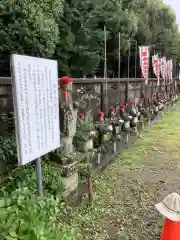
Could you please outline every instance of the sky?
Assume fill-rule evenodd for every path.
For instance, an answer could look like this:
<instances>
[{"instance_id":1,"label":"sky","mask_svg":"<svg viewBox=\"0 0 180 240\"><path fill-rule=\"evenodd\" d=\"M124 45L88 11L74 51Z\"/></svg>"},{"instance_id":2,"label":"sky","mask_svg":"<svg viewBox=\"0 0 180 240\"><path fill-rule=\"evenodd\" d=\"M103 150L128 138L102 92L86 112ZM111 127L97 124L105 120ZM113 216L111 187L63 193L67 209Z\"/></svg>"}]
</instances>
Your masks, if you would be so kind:
<instances>
[{"instance_id":1,"label":"sky","mask_svg":"<svg viewBox=\"0 0 180 240\"><path fill-rule=\"evenodd\" d=\"M180 0L164 0L164 2L171 6L174 10L176 14L177 21L179 28L179 32L180 30Z\"/></svg>"}]
</instances>

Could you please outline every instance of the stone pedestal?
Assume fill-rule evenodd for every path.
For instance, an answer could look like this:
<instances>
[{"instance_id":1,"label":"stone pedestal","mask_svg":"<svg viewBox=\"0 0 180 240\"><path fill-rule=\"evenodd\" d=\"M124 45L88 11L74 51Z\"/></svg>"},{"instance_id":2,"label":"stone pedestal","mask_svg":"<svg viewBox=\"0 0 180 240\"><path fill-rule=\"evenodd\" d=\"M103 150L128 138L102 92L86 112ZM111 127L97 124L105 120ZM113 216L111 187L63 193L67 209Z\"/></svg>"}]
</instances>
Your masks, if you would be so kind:
<instances>
[{"instance_id":1,"label":"stone pedestal","mask_svg":"<svg viewBox=\"0 0 180 240\"><path fill-rule=\"evenodd\" d=\"M93 149L93 140L91 138L84 144L83 148L83 152L87 152L92 149Z\"/></svg>"},{"instance_id":2,"label":"stone pedestal","mask_svg":"<svg viewBox=\"0 0 180 240\"><path fill-rule=\"evenodd\" d=\"M115 141L113 144L113 153L116 153L117 149L117 143Z\"/></svg>"},{"instance_id":3,"label":"stone pedestal","mask_svg":"<svg viewBox=\"0 0 180 240\"><path fill-rule=\"evenodd\" d=\"M112 133L110 132L106 133L102 136L102 142L104 143L110 140L112 135Z\"/></svg>"},{"instance_id":4,"label":"stone pedestal","mask_svg":"<svg viewBox=\"0 0 180 240\"><path fill-rule=\"evenodd\" d=\"M61 138L61 142L64 148L66 148L69 152L73 152L73 138L76 132L76 128L77 118L78 111L77 109L73 109L72 112L72 119L73 120L69 121L68 125L68 129L69 135L67 136L65 136Z\"/></svg>"},{"instance_id":5,"label":"stone pedestal","mask_svg":"<svg viewBox=\"0 0 180 240\"><path fill-rule=\"evenodd\" d=\"M129 129L130 127L130 121L125 121L124 124L125 129Z\"/></svg>"},{"instance_id":6,"label":"stone pedestal","mask_svg":"<svg viewBox=\"0 0 180 240\"><path fill-rule=\"evenodd\" d=\"M120 132L120 126L115 126L115 134L119 134Z\"/></svg>"},{"instance_id":7,"label":"stone pedestal","mask_svg":"<svg viewBox=\"0 0 180 240\"><path fill-rule=\"evenodd\" d=\"M125 143L128 144L129 140L129 134L127 132L125 135Z\"/></svg>"},{"instance_id":8,"label":"stone pedestal","mask_svg":"<svg viewBox=\"0 0 180 240\"><path fill-rule=\"evenodd\" d=\"M63 147L64 148L68 150L69 152L73 152L73 143L72 145L73 141L73 135L72 137L70 136L66 136L61 138L61 143Z\"/></svg>"},{"instance_id":9,"label":"stone pedestal","mask_svg":"<svg viewBox=\"0 0 180 240\"><path fill-rule=\"evenodd\" d=\"M145 127L144 126L144 121L142 119L141 123L141 127L143 131Z\"/></svg>"},{"instance_id":10,"label":"stone pedestal","mask_svg":"<svg viewBox=\"0 0 180 240\"><path fill-rule=\"evenodd\" d=\"M73 175L72 173L72 175L68 177L63 179L64 181L66 191L67 195L72 192L76 190L78 187L78 173L76 172L75 171Z\"/></svg>"},{"instance_id":11,"label":"stone pedestal","mask_svg":"<svg viewBox=\"0 0 180 240\"><path fill-rule=\"evenodd\" d=\"M74 173L76 170L76 166L75 161L74 163L68 164L62 166L62 175L67 178L68 177L69 177L74 174Z\"/></svg>"},{"instance_id":12,"label":"stone pedestal","mask_svg":"<svg viewBox=\"0 0 180 240\"><path fill-rule=\"evenodd\" d=\"M101 160L101 154L99 152L97 158L97 163L100 164Z\"/></svg>"}]
</instances>

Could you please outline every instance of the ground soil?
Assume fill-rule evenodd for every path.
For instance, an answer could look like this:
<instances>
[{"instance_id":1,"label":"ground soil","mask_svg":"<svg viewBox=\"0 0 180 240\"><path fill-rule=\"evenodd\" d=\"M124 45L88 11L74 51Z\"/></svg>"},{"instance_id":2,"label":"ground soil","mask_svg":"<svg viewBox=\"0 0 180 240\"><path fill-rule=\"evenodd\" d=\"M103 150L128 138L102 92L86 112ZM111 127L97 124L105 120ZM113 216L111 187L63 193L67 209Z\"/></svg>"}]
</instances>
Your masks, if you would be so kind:
<instances>
[{"instance_id":1,"label":"ground soil","mask_svg":"<svg viewBox=\"0 0 180 240\"><path fill-rule=\"evenodd\" d=\"M180 106L175 111L169 113L158 123L148 129L139 140L130 147L122 152L113 164L109 166L104 172L100 174L94 173L93 180L94 199L92 205L88 206L86 200L78 207L70 209L69 214L69 224L77 228L78 235L77 239L100 240L159 240L163 222L163 218L156 210L154 205L168 194L172 192L180 193Z\"/></svg>"}]
</instances>

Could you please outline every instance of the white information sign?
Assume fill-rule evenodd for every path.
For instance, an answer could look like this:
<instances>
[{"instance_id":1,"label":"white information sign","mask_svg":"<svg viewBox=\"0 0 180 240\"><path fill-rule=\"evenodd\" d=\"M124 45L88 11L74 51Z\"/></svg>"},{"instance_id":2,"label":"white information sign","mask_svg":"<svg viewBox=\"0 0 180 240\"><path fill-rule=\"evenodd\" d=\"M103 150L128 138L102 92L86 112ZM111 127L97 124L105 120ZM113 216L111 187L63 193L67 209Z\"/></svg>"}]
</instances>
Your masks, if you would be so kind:
<instances>
[{"instance_id":1,"label":"white information sign","mask_svg":"<svg viewBox=\"0 0 180 240\"><path fill-rule=\"evenodd\" d=\"M16 130L18 154L19 163L23 165L28 163L44 155L60 146L59 114L58 80L57 61L26 56L23 56L14 54L11 59L12 75L13 98L16 124Z\"/></svg>"}]
</instances>

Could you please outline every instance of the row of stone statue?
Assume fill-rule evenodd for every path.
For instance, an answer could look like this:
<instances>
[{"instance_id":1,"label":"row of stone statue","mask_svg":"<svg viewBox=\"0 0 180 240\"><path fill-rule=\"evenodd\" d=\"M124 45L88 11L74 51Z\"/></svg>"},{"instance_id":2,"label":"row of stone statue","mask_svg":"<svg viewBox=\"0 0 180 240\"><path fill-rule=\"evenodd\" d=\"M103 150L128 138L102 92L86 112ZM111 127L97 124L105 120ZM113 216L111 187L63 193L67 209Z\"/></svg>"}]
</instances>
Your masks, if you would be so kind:
<instances>
[{"instance_id":1,"label":"row of stone statue","mask_svg":"<svg viewBox=\"0 0 180 240\"><path fill-rule=\"evenodd\" d=\"M114 132L127 131L131 128L136 129L137 123L144 119L149 120L154 115L163 110L165 103L169 100L170 96L165 92L161 93L157 93L153 95L151 99L140 98L134 100L130 99L127 104L123 104L117 103L116 106L110 106L109 113L106 117L103 112L100 111L98 114L99 128L104 128L108 126L113 126ZM72 78L65 76L59 79L60 83L60 87L59 91L60 95L60 119L61 141L62 145L71 152L73 151L73 138L76 132L77 119L83 117L85 113L78 113L78 105L73 102L72 95ZM174 96L175 101L176 96Z\"/></svg>"}]
</instances>

